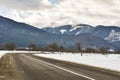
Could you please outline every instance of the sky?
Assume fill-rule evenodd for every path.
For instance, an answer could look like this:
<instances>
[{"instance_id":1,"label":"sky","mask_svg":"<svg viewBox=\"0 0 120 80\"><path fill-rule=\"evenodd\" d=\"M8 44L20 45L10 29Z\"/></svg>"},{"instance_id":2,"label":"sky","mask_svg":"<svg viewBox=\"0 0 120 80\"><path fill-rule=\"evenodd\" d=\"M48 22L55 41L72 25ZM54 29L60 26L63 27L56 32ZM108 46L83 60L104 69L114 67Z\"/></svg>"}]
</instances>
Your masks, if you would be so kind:
<instances>
[{"instance_id":1,"label":"sky","mask_svg":"<svg viewBox=\"0 0 120 80\"><path fill-rule=\"evenodd\" d=\"M55 27L56 26L70 24L74 25L79 24L87 24L95 26L98 25L111 25L120 26L120 0L0 0L0 15L6 17L7 17L19 22L23 22L37 27L44 27L51 26Z\"/></svg>"}]
</instances>

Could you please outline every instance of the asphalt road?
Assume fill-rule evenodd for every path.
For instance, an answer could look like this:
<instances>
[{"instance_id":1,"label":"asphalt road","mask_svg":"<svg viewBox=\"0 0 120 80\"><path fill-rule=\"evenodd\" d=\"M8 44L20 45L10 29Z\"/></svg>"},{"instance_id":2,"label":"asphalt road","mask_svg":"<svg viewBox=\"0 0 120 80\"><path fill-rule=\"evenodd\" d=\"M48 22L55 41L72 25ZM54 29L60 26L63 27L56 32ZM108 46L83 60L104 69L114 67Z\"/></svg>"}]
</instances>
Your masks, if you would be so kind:
<instances>
[{"instance_id":1,"label":"asphalt road","mask_svg":"<svg viewBox=\"0 0 120 80\"><path fill-rule=\"evenodd\" d=\"M81 66L77 64L69 63L61 61L45 59L46 58L37 57L27 54L14 54L13 56L16 66L16 67L18 71L21 76L22 80L120 80L120 76L115 75L108 73L95 70L94 69L90 69L86 67Z\"/></svg>"}]
</instances>

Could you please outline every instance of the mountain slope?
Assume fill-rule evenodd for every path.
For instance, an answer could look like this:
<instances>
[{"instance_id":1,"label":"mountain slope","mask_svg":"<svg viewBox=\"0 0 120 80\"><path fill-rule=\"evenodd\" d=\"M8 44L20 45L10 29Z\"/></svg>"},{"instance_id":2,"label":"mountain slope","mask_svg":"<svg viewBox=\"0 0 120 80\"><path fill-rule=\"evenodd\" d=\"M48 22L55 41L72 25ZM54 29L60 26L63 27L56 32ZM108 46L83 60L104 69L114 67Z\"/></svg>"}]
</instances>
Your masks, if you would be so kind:
<instances>
[{"instance_id":1,"label":"mountain slope","mask_svg":"<svg viewBox=\"0 0 120 80\"><path fill-rule=\"evenodd\" d=\"M60 41L64 46L69 45L67 44L74 46L72 47L76 47L76 43L80 43L83 48L91 47L94 48L102 48L100 47L113 48L111 49L117 48L115 46L104 40L98 37L88 33L83 33L81 34L72 36L68 35L70 36L66 35L68 36L62 36L62 39L60 40L64 40L64 39L68 41L62 41L64 42Z\"/></svg>"},{"instance_id":2,"label":"mountain slope","mask_svg":"<svg viewBox=\"0 0 120 80\"><path fill-rule=\"evenodd\" d=\"M66 26L60 26L55 28L50 28L50 27L42 29L45 30L47 32L55 34L64 35L71 35L71 36L75 35L79 35L84 33L88 33L100 38L110 43L115 46L119 49L120 49L120 44L119 46L120 42L120 27L114 26L105 26L101 25L94 27L91 26L86 24L81 24L74 26L70 25L69 29L68 27L67 29L68 26L64 25ZM65 28L63 27L67 27Z\"/></svg>"},{"instance_id":3,"label":"mountain slope","mask_svg":"<svg viewBox=\"0 0 120 80\"><path fill-rule=\"evenodd\" d=\"M0 43L3 44L7 42L11 42L15 43L20 46L26 46L26 45L34 43L35 44L42 46L50 43L55 42L58 37L49 33L46 32L42 30L29 25L23 23L19 23L9 19L2 17L0 17L0 35L1 33L0 39L1 37Z\"/></svg>"},{"instance_id":4,"label":"mountain slope","mask_svg":"<svg viewBox=\"0 0 120 80\"><path fill-rule=\"evenodd\" d=\"M85 24L81 24L74 26L70 25L66 25L60 26L53 28L49 27L43 28L41 28L47 32L55 34L64 35L78 35L82 33L87 33L91 30L90 29L94 28L92 26Z\"/></svg>"},{"instance_id":5,"label":"mountain slope","mask_svg":"<svg viewBox=\"0 0 120 80\"><path fill-rule=\"evenodd\" d=\"M90 33L91 33L105 39L107 37L108 37L112 30L114 30L116 32L120 32L120 27L114 26L108 26L98 25L100 26L96 26L96 27L92 29Z\"/></svg>"},{"instance_id":6,"label":"mountain slope","mask_svg":"<svg viewBox=\"0 0 120 80\"><path fill-rule=\"evenodd\" d=\"M100 25L98 26L97 26L93 29L92 29L90 33L103 39L107 41L115 46L119 49L120 49L120 44L119 46L120 42L120 34L119 36L120 32L120 27L114 26L106 26Z\"/></svg>"}]
</instances>

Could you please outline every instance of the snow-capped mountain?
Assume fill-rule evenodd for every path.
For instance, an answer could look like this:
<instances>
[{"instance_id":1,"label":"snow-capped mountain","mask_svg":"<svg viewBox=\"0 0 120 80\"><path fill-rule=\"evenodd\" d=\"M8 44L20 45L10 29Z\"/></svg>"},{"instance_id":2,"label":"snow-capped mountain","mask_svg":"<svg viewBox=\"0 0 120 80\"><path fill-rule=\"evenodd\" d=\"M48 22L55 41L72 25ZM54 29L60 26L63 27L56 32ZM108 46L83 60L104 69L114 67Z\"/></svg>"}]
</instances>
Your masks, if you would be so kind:
<instances>
[{"instance_id":1,"label":"snow-capped mountain","mask_svg":"<svg viewBox=\"0 0 120 80\"><path fill-rule=\"evenodd\" d=\"M114 26L106 26L101 25L94 27L91 31L90 33L100 37L104 39L109 36L112 30L114 30L116 32L120 32L120 27Z\"/></svg>"},{"instance_id":2,"label":"snow-capped mountain","mask_svg":"<svg viewBox=\"0 0 120 80\"><path fill-rule=\"evenodd\" d=\"M66 25L53 28L48 27L43 29L45 30L45 31L50 33L62 35L73 35L71 36L75 35L73 36L78 35L85 33L88 33L96 36L107 41L112 44L118 47L119 49L120 47L118 44L120 44L120 27L114 26L105 26L101 25L97 26L93 27L95 26L91 26L86 24L80 24L75 26L69 25L70 26Z\"/></svg>"},{"instance_id":3,"label":"snow-capped mountain","mask_svg":"<svg viewBox=\"0 0 120 80\"><path fill-rule=\"evenodd\" d=\"M99 25L101 26L96 26L96 27L92 29L90 33L103 39L116 46L119 48L120 48L120 44L119 46L120 42L119 37L120 30L120 27L114 26L107 26Z\"/></svg>"},{"instance_id":4,"label":"snow-capped mountain","mask_svg":"<svg viewBox=\"0 0 120 80\"><path fill-rule=\"evenodd\" d=\"M93 27L89 25L85 24L81 24L77 25L73 27L72 26L71 32L74 32L74 35L78 35L82 33L86 33L90 32Z\"/></svg>"},{"instance_id":5,"label":"snow-capped mountain","mask_svg":"<svg viewBox=\"0 0 120 80\"><path fill-rule=\"evenodd\" d=\"M63 46L67 48L74 48L77 46L74 44L79 43L83 46L81 47L92 47L96 48L103 47L112 48L116 48L116 46L110 43L102 38L95 35L90 32L95 29L94 28L88 25L82 24L73 27L72 25L67 25L54 28L49 27L47 28L39 29L33 26L27 25L29 24L21 23L17 22L7 18L0 16L0 45L2 45L6 43L14 43L18 45L16 46L24 47L30 44L36 44L37 46L44 47L48 45L49 44L56 43L60 46ZM76 35L76 34L78 31L82 31L80 33ZM94 30L96 31L98 31L99 30ZM105 37L106 38L108 35ZM90 33L87 33L88 32Z\"/></svg>"},{"instance_id":6,"label":"snow-capped mountain","mask_svg":"<svg viewBox=\"0 0 120 80\"><path fill-rule=\"evenodd\" d=\"M53 27L48 27L42 29L45 30L47 32L55 34L64 35L78 35L82 33L88 33L93 27L89 25L85 24L80 24L75 26L69 25L65 25L57 27L51 28Z\"/></svg>"},{"instance_id":7,"label":"snow-capped mountain","mask_svg":"<svg viewBox=\"0 0 120 80\"><path fill-rule=\"evenodd\" d=\"M60 35L63 34L70 34L70 30L72 27L72 25L63 25L65 26L53 27L55 28L50 27L44 28L42 29L45 30L47 32Z\"/></svg>"},{"instance_id":8,"label":"snow-capped mountain","mask_svg":"<svg viewBox=\"0 0 120 80\"><path fill-rule=\"evenodd\" d=\"M104 39L115 45L119 48L120 48L120 32L115 32L115 30L111 30L111 31L108 37L107 37Z\"/></svg>"}]
</instances>

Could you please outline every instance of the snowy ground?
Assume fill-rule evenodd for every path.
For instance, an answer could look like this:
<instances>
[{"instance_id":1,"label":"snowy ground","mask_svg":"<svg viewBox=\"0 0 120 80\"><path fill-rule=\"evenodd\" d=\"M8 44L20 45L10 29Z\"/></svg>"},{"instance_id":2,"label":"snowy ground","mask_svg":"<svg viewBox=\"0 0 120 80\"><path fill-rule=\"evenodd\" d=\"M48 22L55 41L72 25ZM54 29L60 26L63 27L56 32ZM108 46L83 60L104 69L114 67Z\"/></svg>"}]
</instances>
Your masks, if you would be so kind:
<instances>
[{"instance_id":1,"label":"snowy ground","mask_svg":"<svg viewBox=\"0 0 120 80\"><path fill-rule=\"evenodd\" d=\"M82 56L79 54L65 53L60 53L50 54L50 52L47 52L47 54L36 54L34 55L44 57L51 58L61 60L73 62L77 63L84 64L92 66L104 68L117 71L120 71L120 55L118 54L103 55L99 54L85 54Z\"/></svg>"},{"instance_id":2,"label":"snowy ground","mask_svg":"<svg viewBox=\"0 0 120 80\"><path fill-rule=\"evenodd\" d=\"M0 58L6 53L4 51L0 51Z\"/></svg>"},{"instance_id":3,"label":"snowy ground","mask_svg":"<svg viewBox=\"0 0 120 80\"><path fill-rule=\"evenodd\" d=\"M4 50L0 50L0 58L7 53L40 53L42 51L10 51Z\"/></svg>"}]
</instances>

